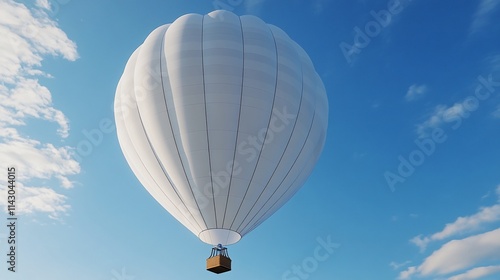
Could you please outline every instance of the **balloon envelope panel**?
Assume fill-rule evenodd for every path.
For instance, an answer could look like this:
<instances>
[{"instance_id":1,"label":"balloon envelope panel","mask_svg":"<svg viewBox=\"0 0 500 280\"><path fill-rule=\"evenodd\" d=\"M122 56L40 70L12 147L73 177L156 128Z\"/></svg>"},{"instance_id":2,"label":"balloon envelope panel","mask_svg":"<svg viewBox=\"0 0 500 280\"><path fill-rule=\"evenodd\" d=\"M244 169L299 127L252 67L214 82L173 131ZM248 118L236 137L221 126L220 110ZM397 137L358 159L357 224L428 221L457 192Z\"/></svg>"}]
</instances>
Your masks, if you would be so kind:
<instances>
[{"instance_id":1,"label":"balloon envelope panel","mask_svg":"<svg viewBox=\"0 0 500 280\"><path fill-rule=\"evenodd\" d=\"M305 51L280 29L252 16L239 16L227 11L215 11L207 15L189 14L154 30L130 58L118 85L115 100L115 116L119 142L128 163L140 182L162 206L205 243L229 245L238 241L281 207L303 184L311 172L324 146L328 119L328 103L324 86Z\"/></svg>"}]
</instances>

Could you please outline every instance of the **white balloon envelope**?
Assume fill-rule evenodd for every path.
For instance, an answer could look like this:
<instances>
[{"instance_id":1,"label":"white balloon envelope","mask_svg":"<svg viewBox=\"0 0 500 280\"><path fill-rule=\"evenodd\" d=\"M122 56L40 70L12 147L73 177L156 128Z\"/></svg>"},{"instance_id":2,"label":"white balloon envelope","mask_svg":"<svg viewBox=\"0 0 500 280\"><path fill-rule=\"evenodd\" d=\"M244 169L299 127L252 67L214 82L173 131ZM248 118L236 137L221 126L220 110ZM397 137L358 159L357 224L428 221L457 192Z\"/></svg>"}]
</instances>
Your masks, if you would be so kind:
<instances>
[{"instance_id":1,"label":"white balloon envelope","mask_svg":"<svg viewBox=\"0 0 500 280\"><path fill-rule=\"evenodd\" d=\"M227 11L215 11L206 15L188 14L155 29L130 57L117 87L115 99L115 117L119 142L126 159L137 178L152 196L181 223L203 241L210 244L232 244L254 229L287 202L303 184L311 172L324 146L328 121L328 102L324 86L306 52L280 29L254 16L239 16Z\"/></svg>"}]
</instances>

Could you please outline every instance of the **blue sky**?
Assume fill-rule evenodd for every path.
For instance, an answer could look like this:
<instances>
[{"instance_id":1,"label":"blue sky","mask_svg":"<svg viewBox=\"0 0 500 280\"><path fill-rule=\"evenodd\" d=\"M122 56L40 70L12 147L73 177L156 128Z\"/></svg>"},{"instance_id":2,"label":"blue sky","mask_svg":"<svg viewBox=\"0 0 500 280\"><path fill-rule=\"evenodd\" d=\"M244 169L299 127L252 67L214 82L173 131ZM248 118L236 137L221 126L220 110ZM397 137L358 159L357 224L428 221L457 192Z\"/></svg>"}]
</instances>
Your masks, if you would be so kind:
<instances>
[{"instance_id":1,"label":"blue sky","mask_svg":"<svg viewBox=\"0 0 500 280\"><path fill-rule=\"evenodd\" d=\"M476 279L491 280L500 278L500 33L500 2L492 0L467 1L381 0L279 0L161 1L1 0L0 5L0 153L3 174L0 204L5 208L7 201L7 167L15 166L19 196L17 200L17 273L8 272L7 214L0 214L0 279L82 279L130 280L155 279L439 279L455 280ZM330 109L327 143L317 166L304 186L281 210L228 250L233 260L233 272L214 276L203 269L211 248L200 241L155 202L134 177L120 150L115 132L112 106L117 82L130 55L153 29L190 12L206 14L220 6L239 14L253 14L283 29L308 52L326 87Z\"/></svg>"}]
</instances>

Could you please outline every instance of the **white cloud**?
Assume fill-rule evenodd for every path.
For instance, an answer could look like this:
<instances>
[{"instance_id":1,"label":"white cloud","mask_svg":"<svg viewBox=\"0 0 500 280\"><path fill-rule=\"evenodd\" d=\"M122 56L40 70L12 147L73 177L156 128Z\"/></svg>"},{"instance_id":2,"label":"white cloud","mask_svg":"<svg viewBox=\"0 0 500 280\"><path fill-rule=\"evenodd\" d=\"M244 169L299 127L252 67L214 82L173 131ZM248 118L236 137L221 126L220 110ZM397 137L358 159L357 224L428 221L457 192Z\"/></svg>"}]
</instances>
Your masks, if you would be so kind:
<instances>
[{"instance_id":1,"label":"white cloud","mask_svg":"<svg viewBox=\"0 0 500 280\"><path fill-rule=\"evenodd\" d=\"M479 212L471 216L459 217L452 223L447 224L442 231L435 233L428 237L424 237L418 236L410 240L414 244L420 248L422 252L430 242L434 241L441 240L466 233L479 229L486 224L495 222L500 221L500 204L497 204L490 207L481 208Z\"/></svg>"},{"instance_id":2,"label":"white cloud","mask_svg":"<svg viewBox=\"0 0 500 280\"><path fill-rule=\"evenodd\" d=\"M48 143L42 143L36 140L23 138L14 128L5 128L0 133L1 142L0 143L0 155L2 155L2 160L3 164L7 164L15 167L19 170L19 178L22 180L30 180L31 178L48 179L54 178L59 179L61 188L72 188L71 181L66 177L80 173L80 164L71 157L71 147L56 147L52 144Z\"/></svg>"},{"instance_id":3,"label":"white cloud","mask_svg":"<svg viewBox=\"0 0 500 280\"><path fill-rule=\"evenodd\" d=\"M500 260L500 228L495 230L473 236L460 240L454 240L447 243L433 253L419 266L418 270L422 276L437 275L443 275L469 268L483 261L494 259Z\"/></svg>"},{"instance_id":4,"label":"white cloud","mask_svg":"<svg viewBox=\"0 0 500 280\"><path fill-rule=\"evenodd\" d=\"M419 247L421 252L425 251L425 250L427 246L432 240L430 237L422 237L422 235L419 235L414 237L409 241L412 243L418 247Z\"/></svg>"},{"instance_id":5,"label":"white cloud","mask_svg":"<svg viewBox=\"0 0 500 280\"><path fill-rule=\"evenodd\" d=\"M399 273L399 279L407 279L427 277L431 279L463 280L474 279L479 279L485 276L500 273L500 265L491 265L500 263L500 227L491 231L491 227L497 227L500 220L500 185L497 185L494 192L498 197L497 203L488 207L482 207L475 213L469 216L458 217L454 222L446 224L442 230L433 234L426 236L419 235L411 239L410 242L419 247L422 251L432 242L436 242L443 241L447 239L456 238L453 240L449 241L436 250L429 256L426 257L420 265L409 267ZM457 237L466 235L468 237L461 239L456 239ZM396 269L396 263L390 265ZM489 226L488 231L484 232L487 228ZM481 232L472 234L474 232Z\"/></svg>"},{"instance_id":6,"label":"white cloud","mask_svg":"<svg viewBox=\"0 0 500 280\"><path fill-rule=\"evenodd\" d=\"M405 279L411 279L411 276L417 273L417 267L413 266L408 268L404 271L400 272L398 279L404 280Z\"/></svg>"},{"instance_id":7,"label":"white cloud","mask_svg":"<svg viewBox=\"0 0 500 280\"><path fill-rule=\"evenodd\" d=\"M471 280L480 279L486 276L492 275L495 274L500 273L500 264L495 266L478 267L473 269L472 269L464 273L450 277L448 280Z\"/></svg>"},{"instance_id":8,"label":"white cloud","mask_svg":"<svg viewBox=\"0 0 500 280\"><path fill-rule=\"evenodd\" d=\"M427 93L428 91L428 87L425 85L420 85L414 84L410 86L405 96L406 101L413 101L421 97Z\"/></svg>"},{"instance_id":9,"label":"white cloud","mask_svg":"<svg viewBox=\"0 0 500 280\"><path fill-rule=\"evenodd\" d=\"M75 43L68 39L67 35L58 27L56 22L48 17L46 13L40 10L33 12L24 5L10 0L0 2L0 34L2 37L0 44L0 61L2 66L0 69L0 82L13 82L18 75L23 75L34 67L40 66L43 59L42 55L60 55L71 61L77 60L78 56Z\"/></svg>"},{"instance_id":10,"label":"white cloud","mask_svg":"<svg viewBox=\"0 0 500 280\"><path fill-rule=\"evenodd\" d=\"M459 217L454 223L448 224L445 227L441 232L437 233L432 236L434 240L440 240L454 235L459 234L473 230L479 229L484 224L493 222L500 221L500 204L496 205L482 208L479 212L471 216L465 217Z\"/></svg>"},{"instance_id":11,"label":"white cloud","mask_svg":"<svg viewBox=\"0 0 500 280\"><path fill-rule=\"evenodd\" d=\"M69 136L69 121L62 111L54 107L50 90L39 83L38 77L53 77L41 69L44 56L60 56L72 62L78 58L76 44L68 38L64 31L59 28L56 21L50 18L47 13L50 9L50 0L37 0L33 7L29 8L25 5L11 0L2 0L0 4L0 72L0 156L1 160L0 165L2 169L7 165L16 167L18 179L23 183L32 185L26 188L20 183L20 194L23 198L20 202L21 213L29 213L42 212L54 217L68 209L65 196L57 193L56 188L68 189L74 185L69 176L80 173L79 163L71 156L73 148L39 140L39 136L27 132L21 133L18 127L25 126L29 132L28 120L34 119L58 124L57 132L48 130L44 138L61 140ZM49 183L58 182L56 186L48 187ZM52 134L56 137L47 137Z\"/></svg>"},{"instance_id":12,"label":"white cloud","mask_svg":"<svg viewBox=\"0 0 500 280\"><path fill-rule=\"evenodd\" d=\"M412 262L408 260L409 261L406 261L402 263L398 263L393 261L390 263L388 264L395 270L397 270L402 267L406 266Z\"/></svg>"},{"instance_id":13,"label":"white cloud","mask_svg":"<svg viewBox=\"0 0 500 280\"><path fill-rule=\"evenodd\" d=\"M443 125L446 123L459 123L454 121L461 119L470 114L465 107L465 101L460 103L456 103L450 107L443 105L439 105L435 107L433 112L429 116L423 123L417 125L416 131L419 137L425 137L429 135L430 131Z\"/></svg>"},{"instance_id":14,"label":"white cloud","mask_svg":"<svg viewBox=\"0 0 500 280\"><path fill-rule=\"evenodd\" d=\"M5 88L0 90L0 103L2 108L6 115L0 117L0 120L6 121L2 124L18 125L25 124L23 120L29 117L45 120L58 123L60 127L58 131L61 137L66 138L69 134L69 122L62 112L56 109L52 105L52 97L50 91L45 87L39 84L38 80L19 77L18 76L17 81L13 87L9 89Z\"/></svg>"},{"instance_id":15,"label":"white cloud","mask_svg":"<svg viewBox=\"0 0 500 280\"><path fill-rule=\"evenodd\" d=\"M36 0L36 6L37 6L43 9L50 10L51 8L51 4L50 6L49 0Z\"/></svg>"},{"instance_id":16,"label":"white cloud","mask_svg":"<svg viewBox=\"0 0 500 280\"><path fill-rule=\"evenodd\" d=\"M399 279L410 279L412 275L425 276L441 276L460 271L465 269L469 269L485 261L500 260L500 227L498 229L459 240L453 240L447 243L427 257L421 265L417 267L411 267L399 274Z\"/></svg>"},{"instance_id":17,"label":"white cloud","mask_svg":"<svg viewBox=\"0 0 500 280\"><path fill-rule=\"evenodd\" d=\"M458 129L461 125L464 119L466 119L481 106L481 99L478 99L478 95L470 95L450 106L448 105L437 105L431 112L427 114L425 121L416 125L416 132L419 137L428 137L433 130L447 124L451 125L453 129ZM492 81L493 84L500 79L500 54L488 56L486 62L488 70L492 74L489 74L487 79ZM408 102L418 97L423 95L429 89L424 85L412 85L409 89L405 97ZM500 106L492 113L493 117L497 117L500 118ZM481 76L480 82L479 86L484 87L482 79L486 79L485 77Z\"/></svg>"},{"instance_id":18,"label":"white cloud","mask_svg":"<svg viewBox=\"0 0 500 280\"><path fill-rule=\"evenodd\" d=\"M16 203L16 215L20 215L36 213L43 213L48 214L51 219L59 219L61 215L67 213L71 206L67 204L67 197L58 193L52 189L47 187L28 187L18 182L16 185L17 198ZM0 190L0 206L7 208L7 192L3 186Z\"/></svg>"},{"instance_id":19,"label":"white cloud","mask_svg":"<svg viewBox=\"0 0 500 280\"><path fill-rule=\"evenodd\" d=\"M500 2L496 0L481 0L477 9L475 13L474 14L472 22L470 28L470 33L472 34L479 31L480 30L488 24L492 14L499 6Z\"/></svg>"}]
</instances>

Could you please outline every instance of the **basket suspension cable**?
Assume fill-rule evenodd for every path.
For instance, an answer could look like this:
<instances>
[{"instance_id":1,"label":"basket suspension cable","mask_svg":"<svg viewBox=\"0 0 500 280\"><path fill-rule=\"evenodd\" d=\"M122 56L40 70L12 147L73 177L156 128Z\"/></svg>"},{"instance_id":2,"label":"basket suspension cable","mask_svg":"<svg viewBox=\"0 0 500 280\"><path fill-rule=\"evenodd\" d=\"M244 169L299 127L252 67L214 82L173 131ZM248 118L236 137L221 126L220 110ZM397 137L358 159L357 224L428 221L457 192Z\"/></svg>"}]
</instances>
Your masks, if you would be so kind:
<instances>
[{"instance_id":1,"label":"basket suspension cable","mask_svg":"<svg viewBox=\"0 0 500 280\"><path fill-rule=\"evenodd\" d=\"M223 248L220 253L221 253L221 255L226 257L229 258L229 257L228 253L227 248Z\"/></svg>"},{"instance_id":2,"label":"basket suspension cable","mask_svg":"<svg viewBox=\"0 0 500 280\"><path fill-rule=\"evenodd\" d=\"M227 248L222 245L223 244L219 244L216 246L212 247L211 253L209 258L207 260L207 270L208 270L217 274L226 272L231 270L231 260L229 256Z\"/></svg>"},{"instance_id":3,"label":"basket suspension cable","mask_svg":"<svg viewBox=\"0 0 500 280\"><path fill-rule=\"evenodd\" d=\"M210 259L211 258L217 255L215 246L214 249L213 247L210 255Z\"/></svg>"},{"instance_id":4,"label":"basket suspension cable","mask_svg":"<svg viewBox=\"0 0 500 280\"><path fill-rule=\"evenodd\" d=\"M213 247L211 253L210 258L216 256L221 255L225 257L229 257L227 250L228 249L221 244L217 244L219 245Z\"/></svg>"}]
</instances>

